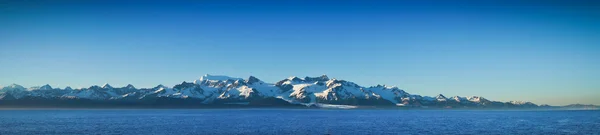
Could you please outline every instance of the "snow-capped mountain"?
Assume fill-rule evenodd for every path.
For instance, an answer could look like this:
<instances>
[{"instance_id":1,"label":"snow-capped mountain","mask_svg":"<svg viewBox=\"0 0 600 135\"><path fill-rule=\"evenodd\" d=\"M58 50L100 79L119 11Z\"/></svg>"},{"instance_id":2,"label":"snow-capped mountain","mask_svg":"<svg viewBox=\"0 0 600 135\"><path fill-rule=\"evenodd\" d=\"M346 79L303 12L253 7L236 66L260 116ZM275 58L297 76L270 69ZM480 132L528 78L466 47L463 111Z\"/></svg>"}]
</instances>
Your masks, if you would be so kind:
<instances>
[{"instance_id":1,"label":"snow-capped mountain","mask_svg":"<svg viewBox=\"0 0 600 135\"><path fill-rule=\"evenodd\" d=\"M472 107L534 107L538 106L529 102L503 102L491 101L479 96L463 97L455 96L448 98L441 94L433 97L410 94L396 87L381 85L364 87L352 82L328 77L324 75L316 77L290 77L274 83L267 83L253 76L248 77L247 79L207 74L192 82L183 82L172 87L168 87L161 85L151 88L144 88L138 89L131 84L121 87L113 87L107 83L101 86L94 85L87 88L74 89L69 86L63 89L54 88L47 84L40 87L34 87L27 89L22 86L15 84L0 89L0 103L10 101L29 101L33 100L48 101L82 101L97 103L109 103L148 104L153 105L160 104L175 105L179 104L200 105L240 104L251 105L278 105L323 106L367 106L432 107L457 108Z\"/></svg>"},{"instance_id":2,"label":"snow-capped mountain","mask_svg":"<svg viewBox=\"0 0 600 135\"><path fill-rule=\"evenodd\" d=\"M25 91L26 89L26 88L20 85L16 84L11 84L11 85L4 87L0 90L2 92L18 91Z\"/></svg>"}]
</instances>

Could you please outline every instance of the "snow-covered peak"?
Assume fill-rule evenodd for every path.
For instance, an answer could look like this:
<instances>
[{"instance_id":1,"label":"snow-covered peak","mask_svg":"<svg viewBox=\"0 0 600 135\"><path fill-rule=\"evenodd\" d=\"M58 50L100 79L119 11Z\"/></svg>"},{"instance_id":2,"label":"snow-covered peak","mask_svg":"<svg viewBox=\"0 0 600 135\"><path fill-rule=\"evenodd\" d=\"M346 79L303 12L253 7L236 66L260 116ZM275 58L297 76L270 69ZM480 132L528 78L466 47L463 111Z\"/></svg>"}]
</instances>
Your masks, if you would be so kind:
<instances>
[{"instance_id":1,"label":"snow-covered peak","mask_svg":"<svg viewBox=\"0 0 600 135\"><path fill-rule=\"evenodd\" d=\"M303 79L303 80L311 82L314 81L326 81L330 80L328 76L326 75L321 75L323 76L315 77L308 77L308 76Z\"/></svg>"},{"instance_id":2,"label":"snow-covered peak","mask_svg":"<svg viewBox=\"0 0 600 135\"><path fill-rule=\"evenodd\" d=\"M169 87L167 87L161 84L160 84L152 89L157 90L162 88L165 89Z\"/></svg>"},{"instance_id":3,"label":"snow-covered peak","mask_svg":"<svg viewBox=\"0 0 600 135\"><path fill-rule=\"evenodd\" d=\"M222 81L233 80L235 81L240 80L244 80L241 78L236 78L227 76L219 75L213 75L207 74L203 76L198 80L195 80L194 83L196 84L200 84L201 82L208 81Z\"/></svg>"},{"instance_id":4,"label":"snow-covered peak","mask_svg":"<svg viewBox=\"0 0 600 135\"><path fill-rule=\"evenodd\" d=\"M137 99L170 98L195 98L201 100L204 104L215 103L242 102L259 101L269 98L274 98L281 99L293 104L314 105L322 104L391 105L411 107L427 107L431 106L444 107L505 107L538 106L532 103L520 101L501 102L491 101L479 96L465 97L460 97L456 96L448 98L441 94L434 96L423 96L410 94L399 88L394 86L380 85L369 87L364 87L350 81L340 80L334 78L330 78L326 75L315 77L291 77L280 81L274 84L270 83L266 83L253 76L244 79L225 76L207 74L201 77L193 83L186 82L170 87L159 85L151 89L149 88L138 90L130 84L124 87L114 88L108 84L91 86L89 89L83 88L73 90L71 87L65 87L64 91L57 91L49 85L45 85L40 87L33 87L29 92L22 86L15 84L4 87L0 93L0 100L13 98L17 99L28 96L48 98L64 98L75 99L77 98L99 100L126 99L126 101ZM6 95L10 98L1 98L2 94Z\"/></svg>"},{"instance_id":5,"label":"snow-covered peak","mask_svg":"<svg viewBox=\"0 0 600 135\"><path fill-rule=\"evenodd\" d=\"M128 85L123 88L127 89L136 89L132 84L128 84Z\"/></svg>"},{"instance_id":6,"label":"snow-covered peak","mask_svg":"<svg viewBox=\"0 0 600 135\"><path fill-rule=\"evenodd\" d=\"M100 88L107 89L112 89L113 87L107 83L106 83Z\"/></svg>"},{"instance_id":7,"label":"snow-covered peak","mask_svg":"<svg viewBox=\"0 0 600 135\"><path fill-rule=\"evenodd\" d=\"M400 89L396 86L384 85L379 84L376 86L372 86L369 88L377 88L392 89Z\"/></svg>"},{"instance_id":8,"label":"snow-covered peak","mask_svg":"<svg viewBox=\"0 0 600 135\"><path fill-rule=\"evenodd\" d=\"M154 93L158 93L164 91L166 91L166 88L164 87L157 87L157 89L155 89Z\"/></svg>"},{"instance_id":9,"label":"snow-covered peak","mask_svg":"<svg viewBox=\"0 0 600 135\"><path fill-rule=\"evenodd\" d=\"M435 97L437 101L446 101L447 99L444 95L440 94Z\"/></svg>"},{"instance_id":10,"label":"snow-covered peak","mask_svg":"<svg viewBox=\"0 0 600 135\"><path fill-rule=\"evenodd\" d=\"M88 87L88 89L101 89L101 87L97 85L93 85L93 86Z\"/></svg>"},{"instance_id":11,"label":"snow-covered peak","mask_svg":"<svg viewBox=\"0 0 600 135\"><path fill-rule=\"evenodd\" d=\"M292 76L285 79L290 80L299 79L299 78L295 76Z\"/></svg>"},{"instance_id":12,"label":"snow-covered peak","mask_svg":"<svg viewBox=\"0 0 600 135\"><path fill-rule=\"evenodd\" d=\"M463 97L455 96L451 98L457 102L467 101L467 98Z\"/></svg>"},{"instance_id":13,"label":"snow-covered peak","mask_svg":"<svg viewBox=\"0 0 600 135\"><path fill-rule=\"evenodd\" d=\"M8 86L2 88L2 91L16 91L14 90L19 91L25 91L26 89L26 88L20 85L16 84L12 84Z\"/></svg>"},{"instance_id":14,"label":"snow-covered peak","mask_svg":"<svg viewBox=\"0 0 600 135\"><path fill-rule=\"evenodd\" d=\"M219 75L211 75L207 74L203 76L199 79L202 80L222 80L220 81L229 80L244 80L241 78L236 78L227 76Z\"/></svg>"},{"instance_id":15,"label":"snow-covered peak","mask_svg":"<svg viewBox=\"0 0 600 135\"><path fill-rule=\"evenodd\" d=\"M42 86L38 89L41 90L52 90L53 88L48 84Z\"/></svg>"},{"instance_id":16,"label":"snow-covered peak","mask_svg":"<svg viewBox=\"0 0 600 135\"><path fill-rule=\"evenodd\" d=\"M396 86L388 86L384 85L384 88L389 89L400 89Z\"/></svg>"},{"instance_id":17,"label":"snow-covered peak","mask_svg":"<svg viewBox=\"0 0 600 135\"><path fill-rule=\"evenodd\" d=\"M253 76L250 76L246 81L246 83L250 84L257 83L263 82L261 80Z\"/></svg>"},{"instance_id":18,"label":"snow-covered peak","mask_svg":"<svg viewBox=\"0 0 600 135\"><path fill-rule=\"evenodd\" d=\"M522 101L510 101L507 103L519 106L531 106L529 107L533 106L537 106L539 105L530 102Z\"/></svg>"},{"instance_id":19,"label":"snow-covered peak","mask_svg":"<svg viewBox=\"0 0 600 135\"><path fill-rule=\"evenodd\" d=\"M522 105L530 103L531 102L521 101L509 101L509 103L516 105Z\"/></svg>"},{"instance_id":20,"label":"snow-covered peak","mask_svg":"<svg viewBox=\"0 0 600 135\"><path fill-rule=\"evenodd\" d=\"M468 97L467 99L472 102L480 102L484 100L485 100L485 98L477 96L470 96L472 97Z\"/></svg>"},{"instance_id":21,"label":"snow-covered peak","mask_svg":"<svg viewBox=\"0 0 600 135\"><path fill-rule=\"evenodd\" d=\"M24 89L26 88L20 85L16 84L14 84L14 83L10 85L5 87L6 89L6 87L14 89Z\"/></svg>"},{"instance_id":22,"label":"snow-covered peak","mask_svg":"<svg viewBox=\"0 0 600 135\"><path fill-rule=\"evenodd\" d=\"M329 80L328 80L325 82L327 86L332 86L333 84L342 83L344 82L336 79L331 79Z\"/></svg>"},{"instance_id":23,"label":"snow-covered peak","mask_svg":"<svg viewBox=\"0 0 600 135\"><path fill-rule=\"evenodd\" d=\"M306 83L324 82L335 80L336 79L330 79L325 75L321 75L323 76L315 77L307 77L309 76L302 78L302 79L295 76L289 77L277 83L280 84L289 84Z\"/></svg>"}]
</instances>

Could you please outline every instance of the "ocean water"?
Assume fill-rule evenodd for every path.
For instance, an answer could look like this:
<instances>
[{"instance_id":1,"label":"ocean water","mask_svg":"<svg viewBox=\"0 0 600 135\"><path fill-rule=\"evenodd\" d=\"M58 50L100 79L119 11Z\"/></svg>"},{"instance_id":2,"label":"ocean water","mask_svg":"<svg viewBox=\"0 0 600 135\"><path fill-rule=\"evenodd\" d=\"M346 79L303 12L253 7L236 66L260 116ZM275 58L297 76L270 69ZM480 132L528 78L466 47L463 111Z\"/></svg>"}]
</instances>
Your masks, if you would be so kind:
<instances>
[{"instance_id":1,"label":"ocean water","mask_svg":"<svg viewBox=\"0 0 600 135\"><path fill-rule=\"evenodd\" d=\"M587 134L600 134L600 111L515 111L441 110L330 110L308 109L197 109L193 110L177 109L151 110L145 108L138 110L0 110L0 134L97 134L312 134L338 134L342 135L353 134Z\"/></svg>"}]
</instances>

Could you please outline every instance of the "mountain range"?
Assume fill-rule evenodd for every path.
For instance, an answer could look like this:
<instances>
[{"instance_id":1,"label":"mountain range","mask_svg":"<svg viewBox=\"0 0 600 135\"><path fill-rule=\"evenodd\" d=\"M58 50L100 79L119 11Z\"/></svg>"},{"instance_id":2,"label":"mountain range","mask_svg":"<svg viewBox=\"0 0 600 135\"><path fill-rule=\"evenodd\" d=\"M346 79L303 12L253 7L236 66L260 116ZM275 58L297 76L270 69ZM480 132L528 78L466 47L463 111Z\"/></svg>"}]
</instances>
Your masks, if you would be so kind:
<instances>
[{"instance_id":1,"label":"mountain range","mask_svg":"<svg viewBox=\"0 0 600 135\"><path fill-rule=\"evenodd\" d=\"M87 88L74 89L70 87L62 89L54 88L49 85L28 88L15 84L4 87L0 90L0 107L81 107L85 108L104 107L134 107L167 108L237 107L303 107L336 108L381 107L402 108L558 108L550 105L538 105L530 102L518 101L502 102L494 101L478 96L463 97L459 96L447 97L441 94L434 96L422 96L409 93L397 87L382 85L364 87L350 81L340 80L323 75L316 77L290 77L274 83L267 83L253 76L248 77L247 79L207 74L192 82L183 82L172 87L160 85L152 88L137 88L130 84L123 87L114 87L108 84L100 86L95 85ZM599 107L592 105L573 105L569 107L581 107L595 109Z\"/></svg>"}]
</instances>

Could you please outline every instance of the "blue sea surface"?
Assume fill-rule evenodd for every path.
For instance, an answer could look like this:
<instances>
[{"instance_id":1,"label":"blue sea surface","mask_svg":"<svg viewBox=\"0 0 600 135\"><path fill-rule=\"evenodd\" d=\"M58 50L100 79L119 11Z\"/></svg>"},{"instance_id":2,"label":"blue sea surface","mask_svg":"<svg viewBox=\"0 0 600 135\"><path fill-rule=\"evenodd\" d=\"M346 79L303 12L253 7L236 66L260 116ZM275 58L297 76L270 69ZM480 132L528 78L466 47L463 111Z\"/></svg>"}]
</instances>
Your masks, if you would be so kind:
<instances>
[{"instance_id":1,"label":"blue sea surface","mask_svg":"<svg viewBox=\"0 0 600 135\"><path fill-rule=\"evenodd\" d=\"M95 110L0 110L0 134L4 135L9 134L113 134L338 134L342 135L351 134L600 134L600 111L492 111L470 110L330 110L308 109L171 109L141 109L121 110L113 109Z\"/></svg>"}]
</instances>

